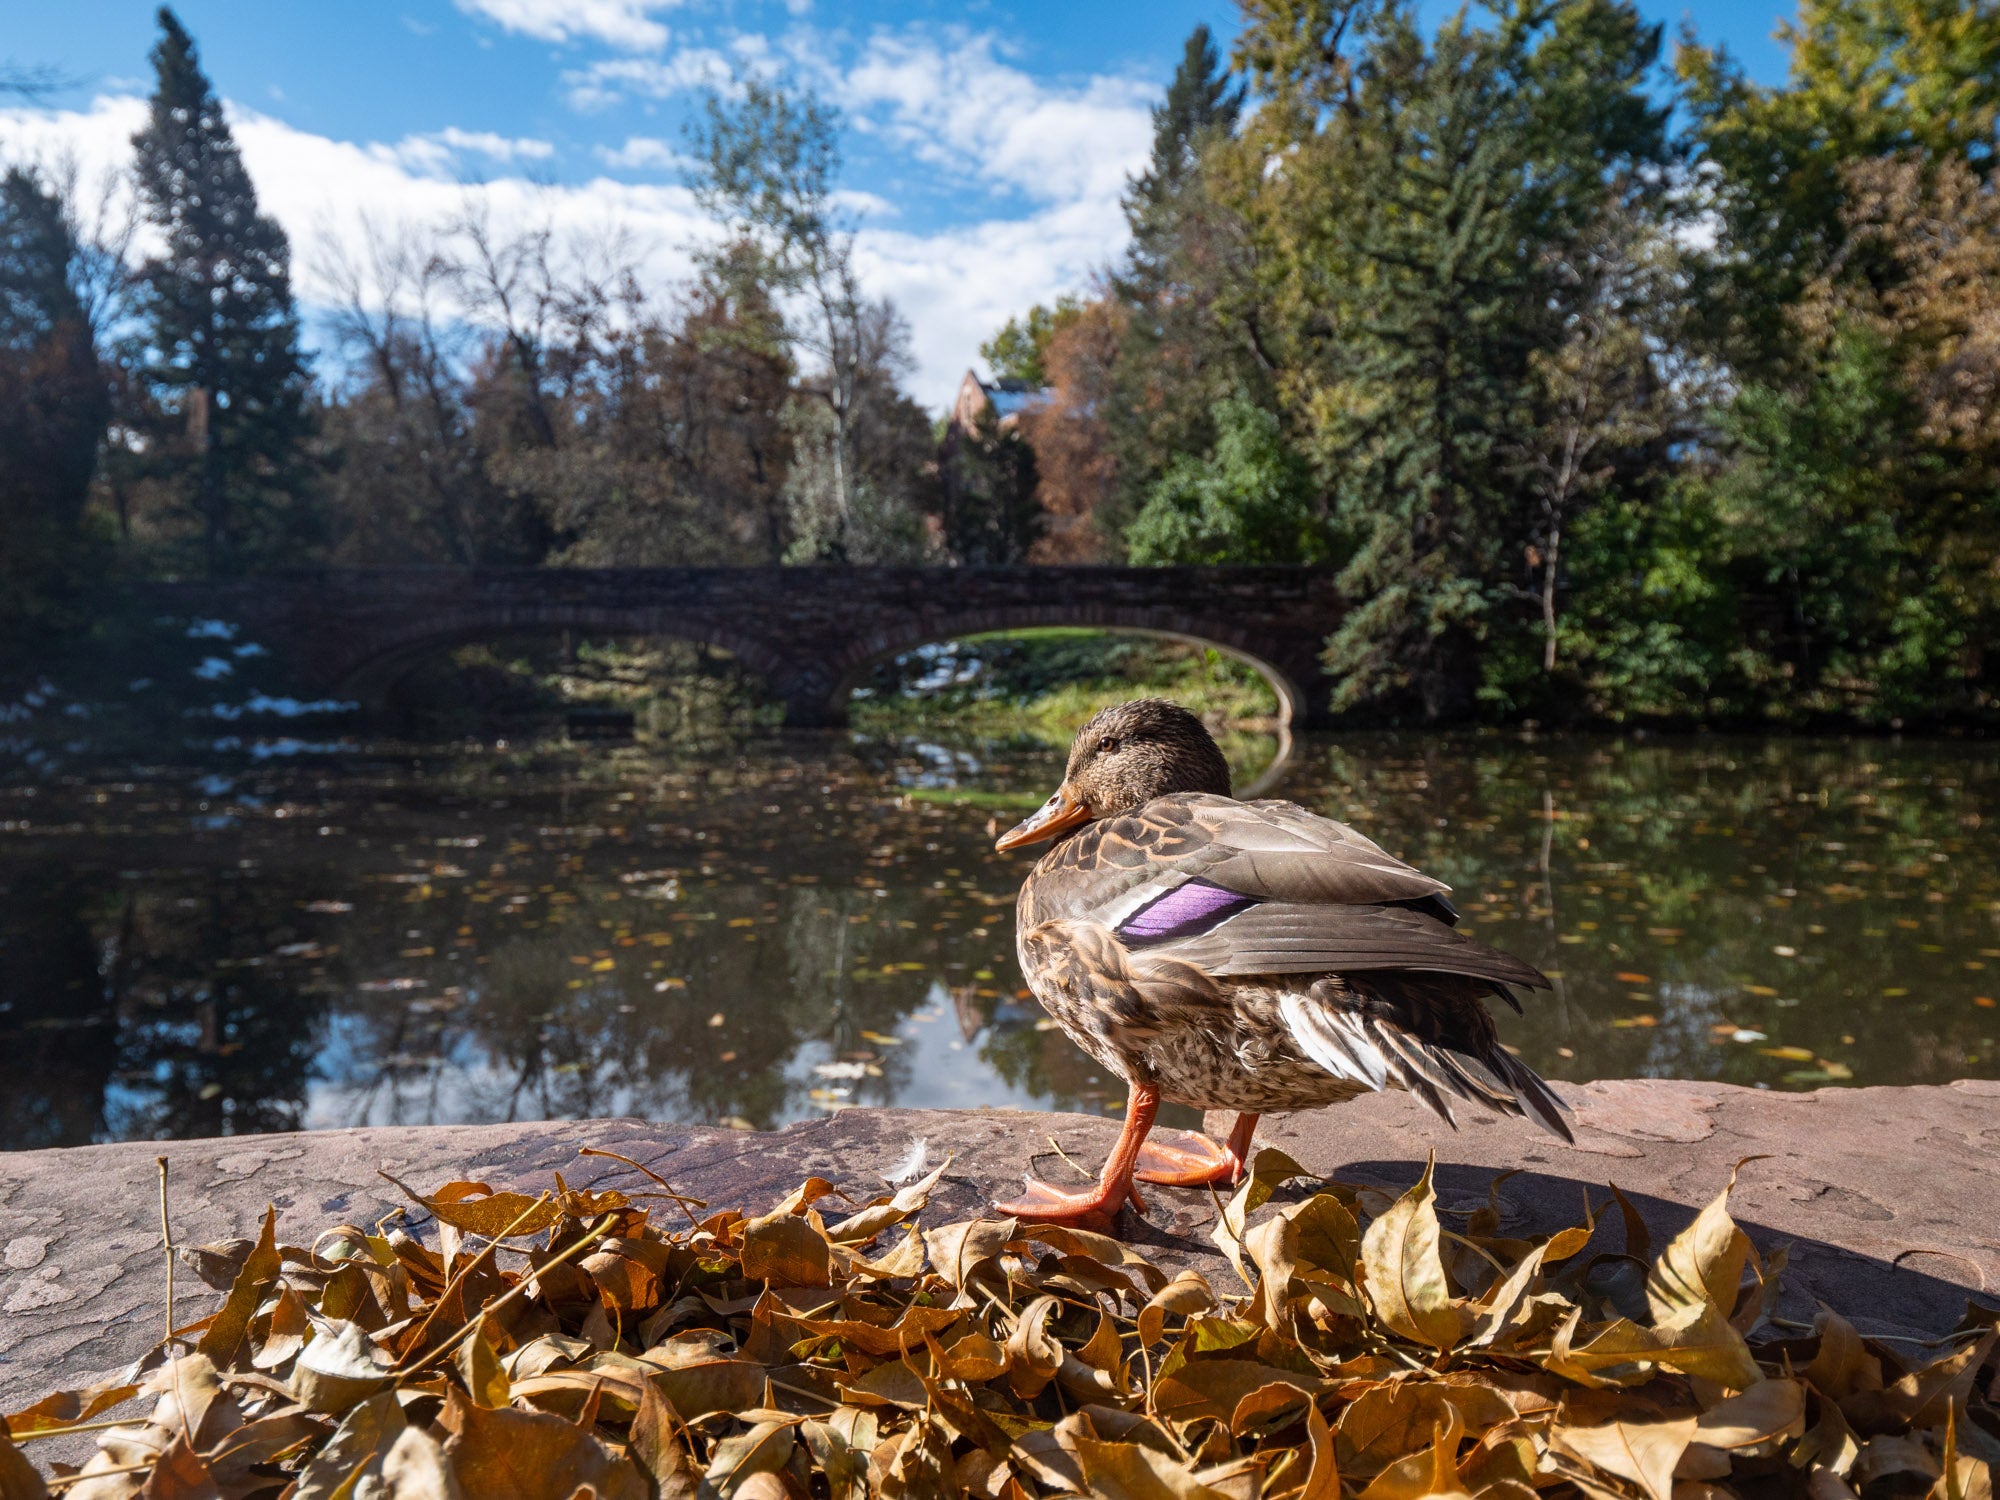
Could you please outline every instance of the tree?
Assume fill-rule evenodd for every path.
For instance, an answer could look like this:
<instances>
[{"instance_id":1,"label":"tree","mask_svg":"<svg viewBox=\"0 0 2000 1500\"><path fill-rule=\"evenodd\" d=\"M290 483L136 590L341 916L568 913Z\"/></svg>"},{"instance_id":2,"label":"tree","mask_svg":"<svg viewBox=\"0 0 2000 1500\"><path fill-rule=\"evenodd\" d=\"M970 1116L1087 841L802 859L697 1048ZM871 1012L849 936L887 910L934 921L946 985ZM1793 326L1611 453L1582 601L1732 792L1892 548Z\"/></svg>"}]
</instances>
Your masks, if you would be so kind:
<instances>
[{"instance_id":1,"label":"tree","mask_svg":"<svg viewBox=\"0 0 2000 1500\"><path fill-rule=\"evenodd\" d=\"M332 458L326 482L331 557L345 564L428 563L468 566L538 560L540 532L526 503L492 478L464 365L467 330L451 313L449 295L457 287L457 270L440 247L413 227L395 230L364 222L360 252L331 256L322 276L338 298L331 322L339 345L350 359L349 381L324 412L324 437Z\"/></svg>"},{"instance_id":2,"label":"tree","mask_svg":"<svg viewBox=\"0 0 2000 1500\"><path fill-rule=\"evenodd\" d=\"M1019 381L1034 388L1049 384L1045 355L1052 339L1081 315L1082 304L1079 298L1065 294L1051 306L1035 305L1023 318L1010 318L993 337L979 347L995 379Z\"/></svg>"},{"instance_id":3,"label":"tree","mask_svg":"<svg viewBox=\"0 0 2000 1500\"><path fill-rule=\"evenodd\" d=\"M1883 720L1976 710L1994 700L1993 666L1983 646L2000 623L2000 584L1991 565L2000 545L2000 230L1994 187L1956 154L1930 160L1911 154L1852 163L1844 171L1840 250L1788 314L1796 349L1779 370L1746 382L1720 417L1728 461L1707 481L1714 505L1731 530L1739 567L1779 608L1748 642L1784 688L1788 710Z\"/></svg>"},{"instance_id":4,"label":"tree","mask_svg":"<svg viewBox=\"0 0 2000 1500\"><path fill-rule=\"evenodd\" d=\"M1292 563L1321 561L1328 555L1330 539L1320 495L1307 465L1285 440L1277 415L1239 395L1224 402L1216 412L1217 438L1213 452L1205 458L1178 455L1158 483L1129 533L1132 562L1143 564Z\"/></svg>"},{"instance_id":5,"label":"tree","mask_svg":"<svg viewBox=\"0 0 2000 1500\"><path fill-rule=\"evenodd\" d=\"M1507 461L1537 419L1533 355L1560 346L1574 292L1554 270L1612 200L1642 201L1668 154L1664 108L1645 96L1645 79L1657 56L1658 32L1614 0L1523 1L1500 8L1490 29L1453 18L1428 37L1407 8L1343 12L1323 29L1346 51L1302 45L1291 25L1246 40L1246 52L1267 59L1269 99L1246 134L1267 161L1282 149L1282 166L1252 200L1275 319L1287 329L1280 382L1301 445L1334 494L1334 520L1354 544L1341 583L1355 604L1328 645L1327 663L1340 680L1335 703L1450 718L1471 712L1481 683L1483 643L1511 631L1507 613L1522 596L1522 561L1536 528L1534 504Z\"/></svg>"},{"instance_id":6,"label":"tree","mask_svg":"<svg viewBox=\"0 0 2000 1500\"><path fill-rule=\"evenodd\" d=\"M900 483L884 484L881 457L862 452L869 431L901 432L893 411L869 413L871 401L895 406L894 356L899 320L892 307L864 295L853 265L853 236L837 218L833 195L840 164L838 115L809 91L795 95L773 82L745 76L733 101L712 93L690 135L698 163L692 182L701 201L733 230L738 246L753 249L765 260L759 279L800 309L787 326L788 341L807 370L799 397L824 408L824 422L796 415L791 425L805 469L799 472L800 517L791 554L798 559L855 560L855 548L874 552L883 536L908 534L915 515L890 521L884 508L899 505ZM850 546L849 529L871 534ZM873 414L890 418L871 425Z\"/></svg>"},{"instance_id":7,"label":"tree","mask_svg":"<svg viewBox=\"0 0 2000 1500\"><path fill-rule=\"evenodd\" d=\"M1269 405L1274 371L1255 265L1256 252L1236 192L1262 170L1232 135L1242 114L1243 88L1229 80L1205 25L1191 35L1165 97L1153 112L1154 140L1148 164L1133 181L1123 203L1133 241L1112 290L1123 309L1118 354L1104 398L1119 494L1105 523L1116 532L1136 512L1175 455L1205 451L1215 442L1214 415L1219 403L1241 392Z\"/></svg>"},{"instance_id":8,"label":"tree","mask_svg":"<svg viewBox=\"0 0 2000 1500\"><path fill-rule=\"evenodd\" d=\"M1036 499L1035 453L1014 425L1004 427L990 405L980 415L972 431L948 431L943 448L940 491L943 543L960 563L979 566L1022 562L1039 537L1043 515Z\"/></svg>"},{"instance_id":9,"label":"tree","mask_svg":"<svg viewBox=\"0 0 2000 1500\"><path fill-rule=\"evenodd\" d=\"M1556 673L1561 635L1559 612L1565 541L1580 512L1623 483L1641 487L1668 467L1660 447L1669 436L1686 436L1690 403L1701 395L1699 372L1684 365L1675 379L1656 367L1656 357L1675 346L1681 260L1671 240L1615 202L1552 266L1567 295L1561 342L1529 353L1537 415L1513 448L1533 505L1526 557L1542 627L1541 671L1545 678Z\"/></svg>"},{"instance_id":10,"label":"tree","mask_svg":"<svg viewBox=\"0 0 2000 1500\"><path fill-rule=\"evenodd\" d=\"M791 441L781 415L791 395L791 368L775 310L755 280L731 280L727 258L706 265L697 285L662 309L649 300L628 275L610 318L592 332L586 364L558 407L561 437L552 447L527 451L514 471L567 544L556 561L599 566L717 565L780 562L792 532L782 487L791 464Z\"/></svg>"},{"instance_id":11,"label":"tree","mask_svg":"<svg viewBox=\"0 0 2000 1500\"><path fill-rule=\"evenodd\" d=\"M1201 154L1214 140L1228 136L1238 123L1244 98L1243 86L1230 82L1206 22L1198 24L1190 34L1163 101L1152 110L1154 138L1148 165L1132 183L1124 202L1133 233L1131 260L1135 280L1145 282L1169 280L1188 194L1198 181Z\"/></svg>"},{"instance_id":12,"label":"tree","mask_svg":"<svg viewBox=\"0 0 2000 1500\"><path fill-rule=\"evenodd\" d=\"M1078 306L1077 315L1051 334L1041 355L1049 395L1046 401L1019 414L1020 431L1033 451L1041 533L1029 552L1030 561L1047 563L1099 562L1117 542L1105 523L1116 501L1118 470L1110 417L1116 366L1126 326L1126 312L1114 299L1101 296Z\"/></svg>"},{"instance_id":13,"label":"tree","mask_svg":"<svg viewBox=\"0 0 2000 1500\"><path fill-rule=\"evenodd\" d=\"M782 416L793 447L785 488L794 540L785 560L792 563L835 561L858 565L943 561L941 543L925 519L939 511L937 443L928 415L898 389L897 379L910 366L908 327L886 302L865 307L854 324L857 375L849 429L843 443L832 405L811 375L800 381Z\"/></svg>"},{"instance_id":14,"label":"tree","mask_svg":"<svg viewBox=\"0 0 2000 1500\"><path fill-rule=\"evenodd\" d=\"M1722 232L1712 306L1715 333L1742 364L1767 372L1790 351L1785 312L1840 251L1846 188L1842 170L1851 161L1910 151L1936 161L1955 157L1983 174L1994 166L2000 110L2000 5L1993 0L1800 0L1798 20L1780 29L1791 50L1789 77L1782 86L1755 85L1727 53L1685 37L1675 57L1691 116L1712 212Z\"/></svg>"},{"instance_id":15,"label":"tree","mask_svg":"<svg viewBox=\"0 0 2000 1500\"><path fill-rule=\"evenodd\" d=\"M134 136L139 193L165 247L142 268L148 348L145 374L158 402L162 423L152 437L156 471L199 525L202 566L211 577L233 573L298 544L303 530L307 383L289 274L289 248L282 230L261 212L221 105L200 67L194 44L171 10L158 12L161 36L151 56L156 76L147 125Z\"/></svg>"},{"instance_id":16,"label":"tree","mask_svg":"<svg viewBox=\"0 0 2000 1500\"><path fill-rule=\"evenodd\" d=\"M76 289L79 255L59 198L28 172L14 167L0 177L0 638L16 647L10 659L24 661L17 647L60 626L85 548L83 514L110 410L108 386L97 358L88 313Z\"/></svg>"}]
</instances>

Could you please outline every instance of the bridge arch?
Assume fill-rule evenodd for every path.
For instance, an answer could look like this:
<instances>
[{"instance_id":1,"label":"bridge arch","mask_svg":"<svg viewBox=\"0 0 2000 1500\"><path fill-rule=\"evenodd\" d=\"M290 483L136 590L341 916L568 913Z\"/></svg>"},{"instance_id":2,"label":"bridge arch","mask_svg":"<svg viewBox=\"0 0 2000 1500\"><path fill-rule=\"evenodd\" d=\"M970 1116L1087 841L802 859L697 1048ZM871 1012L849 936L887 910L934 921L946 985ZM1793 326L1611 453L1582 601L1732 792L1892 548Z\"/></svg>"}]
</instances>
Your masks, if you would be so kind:
<instances>
[{"instance_id":1,"label":"bridge arch","mask_svg":"<svg viewBox=\"0 0 2000 1500\"><path fill-rule=\"evenodd\" d=\"M1218 651L1252 669L1272 690L1278 705L1277 720L1284 729L1302 722L1310 711L1310 692L1283 667L1261 654L1255 645L1225 623L1163 617L1160 611L1107 609L1053 604L978 610L932 622L902 622L861 634L833 659L827 695L817 707L815 722L844 724L852 692L876 664L929 645L983 634L1047 627L1092 629L1180 642ZM793 716L808 705L787 706Z\"/></svg>"},{"instance_id":2,"label":"bridge arch","mask_svg":"<svg viewBox=\"0 0 2000 1500\"><path fill-rule=\"evenodd\" d=\"M817 566L722 568L323 569L217 583L150 583L135 588L146 603L165 612L234 620L289 662L301 688L380 703L389 685L426 654L471 642L572 631L598 635L674 638L727 650L782 697L792 724L837 724L845 718L847 693L869 663L925 644L991 631L1054 625L1127 631L1207 644L1248 663L1274 686L1286 723L1316 720L1329 706L1319 660L1322 642L1346 609L1330 571L1303 567L984 567Z\"/></svg>"},{"instance_id":3,"label":"bridge arch","mask_svg":"<svg viewBox=\"0 0 2000 1500\"><path fill-rule=\"evenodd\" d=\"M762 640L718 622L689 619L673 611L586 608L572 605L548 605L500 610L452 610L427 618L407 633L377 644L373 651L345 663L333 690L337 696L355 700L370 710L381 708L395 684L425 659L461 646L530 637L552 637L566 632L584 635L675 639L723 650L775 685L792 665Z\"/></svg>"}]
</instances>

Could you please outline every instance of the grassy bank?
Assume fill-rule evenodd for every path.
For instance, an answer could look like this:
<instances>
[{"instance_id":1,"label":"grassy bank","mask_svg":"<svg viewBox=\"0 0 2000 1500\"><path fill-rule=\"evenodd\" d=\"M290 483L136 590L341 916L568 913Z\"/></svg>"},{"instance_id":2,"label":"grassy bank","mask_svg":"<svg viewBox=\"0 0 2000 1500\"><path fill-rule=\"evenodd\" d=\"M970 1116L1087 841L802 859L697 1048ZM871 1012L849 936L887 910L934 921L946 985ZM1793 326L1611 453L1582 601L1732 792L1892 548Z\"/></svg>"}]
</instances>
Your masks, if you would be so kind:
<instances>
[{"instance_id":1,"label":"grassy bank","mask_svg":"<svg viewBox=\"0 0 2000 1500\"><path fill-rule=\"evenodd\" d=\"M1279 710L1275 694L1255 669L1219 651L1175 640L1079 629L1050 628L981 635L926 648L881 665L851 703L851 718L856 727L883 734L948 731L986 740L1029 740L1065 746L1078 724L1104 705L1139 696L1168 696L1204 717L1216 731L1253 733L1267 726Z\"/></svg>"}]
</instances>

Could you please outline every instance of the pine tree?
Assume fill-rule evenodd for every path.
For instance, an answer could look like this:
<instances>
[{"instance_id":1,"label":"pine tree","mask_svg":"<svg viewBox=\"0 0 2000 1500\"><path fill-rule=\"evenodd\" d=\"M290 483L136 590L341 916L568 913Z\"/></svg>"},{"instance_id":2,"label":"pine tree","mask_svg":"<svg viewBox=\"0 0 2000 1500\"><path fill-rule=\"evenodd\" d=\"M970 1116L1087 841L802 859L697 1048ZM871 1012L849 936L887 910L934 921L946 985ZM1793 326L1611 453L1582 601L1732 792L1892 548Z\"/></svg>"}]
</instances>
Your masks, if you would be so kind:
<instances>
[{"instance_id":1,"label":"pine tree","mask_svg":"<svg viewBox=\"0 0 2000 1500\"><path fill-rule=\"evenodd\" d=\"M1243 89L1227 75L1206 25L1192 32L1164 100L1153 110L1154 142L1149 164L1133 182L1123 203L1133 237L1125 266L1116 279L1113 293L1127 310L1110 393L1119 498L1105 522L1114 533L1139 509L1175 455L1206 452L1215 442L1214 411L1238 392L1268 403L1272 366L1260 346L1254 296L1247 296L1241 217L1213 191L1217 159L1227 157L1242 110Z\"/></svg>"},{"instance_id":2,"label":"pine tree","mask_svg":"<svg viewBox=\"0 0 2000 1500\"><path fill-rule=\"evenodd\" d=\"M1509 459L1536 422L1533 355L1559 346L1573 293L1552 273L1618 190L1639 194L1665 155L1665 111L1644 97L1645 78L1657 55L1658 31L1615 0L1572 0L1553 9L1521 0L1485 30L1456 18L1427 38L1408 9L1385 12L1366 31L1353 92L1293 167L1294 193L1280 227L1305 248L1289 293L1293 321L1325 330L1310 340L1311 363L1290 382L1308 442L1334 489L1336 520L1355 545L1341 582L1355 606L1329 644L1328 665L1342 679L1336 705L1415 709L1433 720L1469 714L1481 683L1483 642L1512 623L1529 594L1528 543L1540 530L1532 495Z\"/></svg>"},{"instance_id":3,"label":"pine tree","mask_svg":"<svg viewBox=\"0 0 2000 1500\"><path fill-rule=\"evenodd\" d=\"M76 250L58 199L29 174L16 167L0 178L0 639L16 645L61 624L62 599L71 590L82 547L82 516L109 409L108 385L97 359L88 319L72 282Z\"/></svg>"},{"instance_id":4,"label":"pine tree","mask_svg":"<svg viewBox=\"0 0 2000 1500\"><path fill-rule=\"evenodd\" d=\"M1233 131L1240 115L1244 95L1240 86L1232 86L1206 24L1198 24L1185 43L1183 55L1162 103L1152 110L1154 137L1149 165L1133 182L1124 204L1134 235L1132 256L1135 273L1141 278L1163 271L1162 262L1171 258L1181 200L1195 178L1202 149L1211 141Z\"/></svg>"},{"instance_id":5,"label":"pine tree","mask_svg":"<svg viewBox=\"0 0 2000 1500\"><path fill-rule=\"evenodd\" d=\"M165 242L164 252L143 267L149 354L146 376L165 415L165 429L156 435L159 471L180 507L199 527L203 568L213 577L283 556L299 544L304 521L307 374L300 353L286 237L274 221L259 212L256 196L218 99L201 69L193 41L169 8L158 13L161 36L152 54L156 83L147 126L135 135L138 183L149 218Z\"/></svg>"}]
</instances>

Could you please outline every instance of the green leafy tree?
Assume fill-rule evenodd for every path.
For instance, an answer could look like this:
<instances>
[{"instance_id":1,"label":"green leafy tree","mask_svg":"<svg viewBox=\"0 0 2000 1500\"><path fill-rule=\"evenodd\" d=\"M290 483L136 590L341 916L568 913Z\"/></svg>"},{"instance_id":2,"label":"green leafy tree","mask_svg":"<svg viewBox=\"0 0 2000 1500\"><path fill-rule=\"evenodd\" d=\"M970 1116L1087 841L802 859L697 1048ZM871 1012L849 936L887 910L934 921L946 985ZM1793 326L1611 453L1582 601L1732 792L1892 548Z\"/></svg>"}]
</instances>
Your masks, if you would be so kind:
<instances>
[{"instance_id":1,"label":"green leafy tree","mask_svg":"<svg viewBox=\"0 0 2000 1500\"><path fill-rule=\"evenodd\" d=\"M83 519L98 450L110 411L109 389L96 355L89 318L73 283L78 251L58 198L27 172L15 167L0 177L0 639L15 647L0 658L26 662L19 648L64 626L88 548Z\"/></svg>"},{"instance_id":2,"label":"green leafy tree","mask_svg":"<svg viewBox=\"0 0 2000 1500\"><path fill-rule=\"evenodd\" d=\"M1128 534L1132 562L1143 564L1291 563L1322 561L1330 553L1329 533L1317 486L1308 464L1286 443L1277 414L1238 395L1221 403L1215 415L1217 434L1214 450L1205 457L1178 455L1158 482Z\"/></svg>"},{"instance_id":3,"label":"green leafy tree","mask_svg":"<svg viewBox=\"0 0 2000 1500\"><path fill-rule=\"evenodd\" d=\"M1049 344L1057 333L1073 324L1082 313L1082 301L1075 296L1061 296L1052 307L1037 304L1022 318L1010 318L993 337L981 345L980 352L995 378L1017 380L1037 389L1050 383L1045 361Z\"/></svg>"},{"instance_id":4,"label":"green leafy tree","mask_svg":"<svg viewBox=\"0 0 2000 1500\"><path fill-rule=\"evenodd\" d=\"M1932 160L1959 158L1983 173L1994 165L2000 111L2000 5L1993 0L1800 0L1798 17L1779 31L1792 50L1785 84L1756 85L1726 51L1685 37L1675 57L1705 174L1710 206L1722 231L1711 302L1714 332L1739 360L1766 370L1790 350L1785 312L1840 249L1846 192L1841 173L1850 161L1909 151Z\"/></svg>"},{"instance_id":5,"label":"green leafy tree","mask_svg":"<svg viewBox=\"0 0 2000 1500\"><path fill-rule=\"evenodd\" d=\"M134 136L137 180L146 211L164 246L143 268L148 383L153 387L164 424L155 435L158 471L179 507L199 525L201 564L211 577L233 573L274 557L295 555L307 533L305 444L310 430L307 375L300 352L286 237L274 221L262 214L221 104L200 66L194 43L171 10L161 8L148 124Z\"/></svg>"},{"instance_id":6,"label":"green leafy tree","mask_svg":"<svg viewBox=\"0 0 2000 1500\"><path fill-rule=\"evenodd\" d=\"M1573 293L1555 267L1613 201L1644 198L1647 179L1668 159L1664 109L1645 94L1659 39L1628 5L1595 0L1524 4L1504 6L1487 29L1458 16L1429 36L1403 6L1326 22L1320 46L1301 46L1295 25L1248 39L1246 53L1265 59L1269 100L1249 134L1266 159L1287 140L1286 164L1255 203L1276 312L1290 328L1280 385L1296 413L1301 444L1326 477L1354 550L1341 578L1355 605L1327 647L1339 706L1455 718L1473 709L1488 639L1518 628L1538 507L1510 460L1538 419L1533 356L1560 346Z\"/></svg>"}]
</instances>

